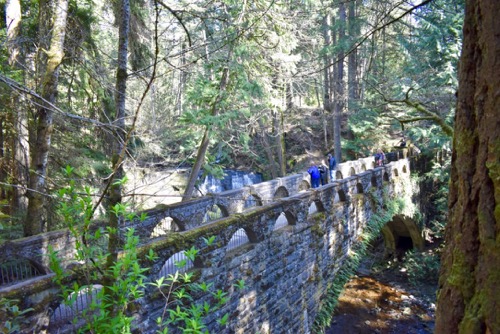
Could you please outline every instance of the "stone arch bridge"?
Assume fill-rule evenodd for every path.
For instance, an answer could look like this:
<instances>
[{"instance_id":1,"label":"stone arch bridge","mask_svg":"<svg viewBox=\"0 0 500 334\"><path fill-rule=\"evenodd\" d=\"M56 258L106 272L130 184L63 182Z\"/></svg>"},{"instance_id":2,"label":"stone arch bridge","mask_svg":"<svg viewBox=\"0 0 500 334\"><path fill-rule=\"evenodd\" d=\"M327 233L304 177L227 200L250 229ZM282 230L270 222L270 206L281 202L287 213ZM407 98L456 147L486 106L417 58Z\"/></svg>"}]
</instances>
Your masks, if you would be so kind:
<instances>
[{"instance_id":1,"label":"stone arch bridge","mask_svg":"<svg viewBox=\"0 0 500 334\"><path fill-rule=\"evenodd\" d=\"M147 220L124 222L120 228L123 234L127 228L133 227L140 239L138 249L143 267L148 267L147 276L150 282L175 271L174 262L185 258L183 251L195 246L201 251L193 264L190 260L184 270L198 270L201 279L228 293L228 301L217 314L209 315L205 320L210 333L309 333L325 292L344 262L353 244L357 242L371 218L384 210L385 201L397 198L409 203L382 230L387 252L393 252L401 241L410 242L412 247L423 248L422 232L414 221L415 206L411 201L415 191L410 178L410 164L408 159L399 159L376 169L371 157L343 163L338 166L337 181L311 190L308 173L300 173L245 187L166 206L159 206L147 212ZM92 282L71 307L64 304L53 280L54 274L49 270L48 246L59 252L62 266L68 270L79 266L74 260L75 240L66 228L32 237L6 242L0 246L0 297L21 300L20 308L34 308L26 315L30 332L69 333L75 330L70 321L86 308L101 287L100 282ZM154 333L156 318L163 309L164 301L148 290L134 313L136 333ZM229 313L229 323L223 328L218 327L216 316ZM156 260L147 260L145 255L152 249L158 255ZM233 285L240 280L245 280L245 288L237 291ZM208 247L203 240L215 236L215 243ZM104 222L96 222L91 229L104 229ZM85 284L77 274L67 279Z\"/></svg>"}]
</instances>

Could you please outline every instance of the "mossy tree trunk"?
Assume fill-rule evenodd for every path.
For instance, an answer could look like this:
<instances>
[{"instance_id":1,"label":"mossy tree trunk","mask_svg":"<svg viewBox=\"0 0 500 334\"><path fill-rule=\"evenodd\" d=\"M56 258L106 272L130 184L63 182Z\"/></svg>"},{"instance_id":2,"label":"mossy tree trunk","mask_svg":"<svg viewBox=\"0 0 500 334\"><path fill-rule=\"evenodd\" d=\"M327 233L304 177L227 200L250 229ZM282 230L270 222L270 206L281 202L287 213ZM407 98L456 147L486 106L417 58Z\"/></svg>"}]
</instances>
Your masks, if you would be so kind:
<instances>
[{"instance_id":1,"label":"mossy tree trunk","mask_svg":"<svg viewBox=\"0 0 500 334\"><path fill-rule=\"evenodd\" d=\"M446 232L446 247L442 257L442 264L440 276L436 325L436 333L500 333L500 319L499 315L500 295L498 288L500 280L500 116L498 109L500 102L500 77L498 70L500 59L500 21L497 16L500 11L500 2L496 0L467 0L464 27L464 40L459 73L459 91L455 122L449 204L450 216Z\"/></svg>"},{"instance_id":2,"label":"mossy tree trunk","mask_svg":"<svg viewBox=\"0 0 500 334\"><path fill-rule=\"evenodd\" d=\"M125 146L125 135L126 131L125 126L126 107L127 71L129 34L130 28L130 16L131 16L129 0L121 0L119 3L120 11L118 15L119 28L118 55L115 91L115 100L116 112L115 119L113 123L115 127L115 136L113 146L113 151L112 161L114 173L108 192L109 204L110 209L122 203L122 183L118 182L124 177L123 161ZM118 232L119 223L122 217L110 211L109 216L108 225L110 232L108 246L108 254L106 267L111 268L116 262L120 248L120 240ZM105 277L105 284L108 288L111 284L110 277Z\"/></svg>"},{"instance_id":3,"label":"mossy tree trunk","mask_svg":"<svg viewBox=\"0 0 500 334\"><path fill-rule=\"evenodd\" d=\"M51 138L53 130L53 113L52 106L56 102L59 74L59 67L62 61L64 54L64 45L68 6L68 0L56 0L49 2L40 2L40 12L48 11L53 14L50 18L51 23L41 19L40 23L42 32L48 30L47 25L51 26L51 34L49 50L43 50L46 54L46 62L43 64L45 69L41 84L42 86L42 100L36 114L36 134L33 143L30 168L30 175L28 197L28 210L24 230L26 236L34 235L42 232L44 205L44 198L46 182L49 149L51 144ZM46 35L41 35L40 39L46 38Z\"/></svg>"}]
</instances>

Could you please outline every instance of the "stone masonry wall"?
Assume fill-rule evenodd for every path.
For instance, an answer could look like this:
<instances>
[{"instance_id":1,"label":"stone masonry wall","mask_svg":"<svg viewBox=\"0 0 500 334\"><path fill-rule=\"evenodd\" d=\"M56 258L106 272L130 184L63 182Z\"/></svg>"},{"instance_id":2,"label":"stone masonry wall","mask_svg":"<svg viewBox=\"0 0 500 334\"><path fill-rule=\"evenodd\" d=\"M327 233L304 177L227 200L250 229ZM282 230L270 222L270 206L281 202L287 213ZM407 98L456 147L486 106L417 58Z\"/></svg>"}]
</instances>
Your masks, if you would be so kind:
<instances>
[{"instance_id":1,"label":"stone masonry wall","mask_svg":"<svg viewBox=\"0 0 500 334\"><path fill-rule=\"evenodd\" d=\"M403 159L373 170L372 157L342 164L338 169L344 178L316 189L309 189L309 178L306 173L293 175L236 190L213 195L148 211L148 218L144 223L128 222L123 226L134 227L141 237L140 251L143 266L150 268L147 274L150 281L159 278L163 266L172 255L195 246L200 252L193 269L201 275L201 280L229 293L229 301L225 306L205 320L210 333L309 333L324 292L345 259L352 244L356 242L366 223L383 203L379 200L384 192L390 197L412 196L402 185L409 180L409 160ZM57 289L51 281L53 275L48 268L45 250L48 243L68 252L61 252L65 266L76 265L71 259L72 241L66 230L14 241L0 246L0 256L23 256L44 269L43 275L12 285L0 286L0 297L15 298L22 301L21 307L33 307L36 311L29 313L30 326L38 333L57 330L69 332L59 321L56 325L52 314L61 302ZM145 298L141 300L134 314L137 333L155 333L154 319L163 311L164 300L149 286ZM171 217L179 227L179 231L150 239L151 230L167 217ZM200 224L205 213L213 205L220 207L227 217ZM229 250L228 244L238 229L243 229L249 242ZM225 313L229 314L229 324L221 329L215 320ZM257 206L246 208L242 204L250 195L257 199ZM152 248L158 256L158 260L149 262L144 255ZM215 245L207 247L203 240L216 235ZM245 289L236 290L234 284L241 279L245 281ZM276 229L276 223L284 215L288 222ZM209 296L199 296L199 300L209 299ZM283 190L288 197L281 197Z\"/></svg>"}]
</instances>

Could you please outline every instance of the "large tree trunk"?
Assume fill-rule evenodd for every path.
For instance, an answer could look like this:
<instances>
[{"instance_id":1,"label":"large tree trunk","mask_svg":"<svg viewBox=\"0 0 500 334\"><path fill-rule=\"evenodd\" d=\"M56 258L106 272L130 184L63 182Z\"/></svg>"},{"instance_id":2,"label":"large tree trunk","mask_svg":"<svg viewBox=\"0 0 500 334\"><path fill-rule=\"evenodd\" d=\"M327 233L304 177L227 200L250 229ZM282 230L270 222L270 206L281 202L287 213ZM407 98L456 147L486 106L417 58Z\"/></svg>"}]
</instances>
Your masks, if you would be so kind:
<instances>
[{"instance_id":1,"label":"large tree trunk","mask_svg":"<svg viewBox=\"0 0 500 334\"><path fill-rule=\"evenodd\" d=\"M10 118L13 131L10 131L8 138L8 144L10 152L10 162L11 182L13 186L9 192L10 214L16 216L22 212L26 212L27 204L22 188L27 185L28 179L29 149L27 127L27 109L19 95L12 94L9 101L7 102ZM22 45L20 40L21 26L21 5L19 0L7 0L6 5L7 45L9 52L9 64L13 69L20 70L24 67L24 55Z\"/></svg>"},{"instance_id":2,"label":"large tree trunk","mask_svg":"<svg viewBox=\"0 0 500 334\"><path fill-rule=\"evenodd\" d=\"M130 24L130 5L129 0L120 0L120 11L118 19L119 25L118 57L115 92L116 115L113 123L115 127L115 139L113 145L113 155L112 160L114 173L113 180L118 181L124 177L123 161L125 145L125 130L127 76L128 48ZM107 268L109 268L116 262L120 245L118 233L119 222L122 217L110 212L109 215L108 225L110 231L108 246ZM122 202L122 187L121 182L111 182L108 193L110 209ZM109 286L110 282L105 279L105 285Z\"/></svg>"},{"instance_id":3,"label":"large tree trunk","mask_svg":"<svg viewBox=\"0 0 500 334\"><path fill-rule=\"evenodd\" d=\"M64 54L63 46L64 44L68 5L68 0L57 0L52 3L47 4L52 9L44 8L40 2L40 12L49 10L52 14L53 25L51 31L50 47L46 55L47 59L45 65L44 75L42 81L42 95L43 101L40 102L40 106L37 111L36 128L36 137L32 151L28 197L29 201L28 206L28 211L23 233L27 236L37 234L42 232L43 219L44 199L47 172L48 156L53 128L53 112L50 104L55 104L56 100L59 74L59 65L61 64ZM39 23L42 25L41 32L45 31L47 22L42 21ZM45 38L43 34L40 38Z\"/></svg>"},{"instance_id":4,"label":"large tree trunk","mask_svg":"<svg viewBox=\"0 0 500 334\"><path fill-rule=\"evenodd\" d=\"M345 95L344 72L344 63L345 53L341 48L337 56L337 70L335 80L335 105L333 121L333 136L334 140L335 156L337 163L342 163L341 140L342 119L346 117L345 112ZM345 40L345 35L346 13L344 4L340 3L339 7L338 40L339 43ZM345 129L347 126L347 120L345 120Z\"/></svg>"},{"instance_id":5,"label":"large tree trunk","mask_svg":"<svg viewBox=\"0 0 500 334\"><path fill-rule=\"evenodd\" d=\"M500 319L499 315L500 297L498 286L500 278L500 116L498 109L500 102L500 77L498 69L500 62L500 21L497 16L500 11L500 2L496 0L467 0L464 27L464 41L459 73L459 91L455 123L449 205L450 215L446 233L446 246L442 258L442 263L440 276L436 325L436 333L500 333Z\"/></svg>"},{"instance_id":6,"label":"large tree trunk","mask_svg":"<svg viewBox=\"0 0 500 334\"><path fill-rule=\"evenodd\" d=\"M358 68L357 49L354 49L349 53L348 58L348 109L349 113L354 113L358 107L359 95L359 87ZM351 1L348 6L348 23L350 44L353 45L359 36L359 25L356 11L357 1ZM352 132L349 131L347 134L352 139L353 137Z\"/></svg>"},{"instance_id":7,"label":"large tree trunk","mask_svg":"<svg viewBox=\"0 0 500 334\"><path fill-rule=\"evenodd\" d=\"M327 115L332 113L332 100L333 94L331 84L331 58L328 54L328 52L324 52L323 60L324 64L323 75L324 88L323 105L325 117L325 122L324 127L326 127L326 123L328 119ZM331 45L330 15L331 14L326 14L323 18L322 28L322 32L324 41L324 47L328 49ZM328 145L328 131L324 128L325 144L326 148ZM333 139L333 132L332 137Z\"/></svg>"}]
</instances>

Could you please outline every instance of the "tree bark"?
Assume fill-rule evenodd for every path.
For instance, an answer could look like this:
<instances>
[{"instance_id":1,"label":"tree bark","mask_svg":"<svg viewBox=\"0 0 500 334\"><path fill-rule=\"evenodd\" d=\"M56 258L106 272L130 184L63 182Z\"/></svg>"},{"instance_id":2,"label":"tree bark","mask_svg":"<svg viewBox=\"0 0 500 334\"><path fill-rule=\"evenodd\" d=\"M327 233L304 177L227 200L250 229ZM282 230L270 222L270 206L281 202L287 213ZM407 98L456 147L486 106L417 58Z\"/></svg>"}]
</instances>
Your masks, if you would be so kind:
<instances>
[{"instance_id":1,"label":"tree bark","mask_svg":"<svg viewBox=\"0 0 500 334\"><path fill-rule=\"evenodd\" d=\"M328 54L328 52L324 52L323 60L324 64L323 77L324 85L323 108L325 112L324 136L325 146L328 147L328 132L326 128L326 123L328 119L327 115L332 113L332 100L333 94L331 84L331 58ZM330 18L330 14L326 14L323 18L322 26L322 30L324 42L324 48L330 48L332 41L331 41ZM332 137L333 139L333 132Z\"/></svg>"},{"instance_id":2,"label":"tree bark","mask_svg":"<svg viewBox=\"0 0 500 334\"><path fill-rule=\"evenodd\" d=\"M22 188L26 186L28 182L29 147L27 130L28 128L28 120L27 109L19 95L12 94L10 100L6 104L10 113L10 124L13 129L8 137L8 142L10 153L10 171L12 176L10 181L13 185L9 192L10 214L16 216L22 212L26 212L27 206L27 202ZM25 59L21 42L19 38L21 33L22 23L21 4L19 0L7 0L6 6L7 46L9 53L9 64L12 69L21 71L24 66L24 59Z\"/></svg>"},{"instance_id":3,"label":"tree bark","mask_svg":"<svg viewBox=\"0 0 500 334\"><path fill-rule=\"evenodd\" d=\"M337 55L337 71L335 81L335 107L333 121L333 135L335 152L334 152L337 163L342 163L341 140L342 119L345 113L345 96L344 73L344 63L345 53L341 48ZM339 43L345 40L345 35L346 13L344 3L339 3L339 18L338 39ZM345 128L347 128L347 121L345 121Z\"/></svg>"},{"instance_id":4,"label":"tree bark","mask_svg":"<svg viewBox=\"0 0 500 334\"><path fill-rule=\"evenodd\" d=\"M112 179L118 181L124 178L123 161L126 129L125 128L126 105L127 73L128 50L130 23L130 5L129 0L121 0L120 5L120 11L118 20L119 26L118 55L115 92L115 99L116 113L114 123L116 131L113 146L114 151L112 161L114 173ZM108 269L116 262L120 245L118 233L119 222L122 217L110 212L109 215L108 225L110 231L108 246L108 254L106 266ZM112 182L108 192L110 209L122 202L122 186L121 182ZM107 276L104 285L108 287L110 283Z\"/></svg>"},{"instance_id":5,"label":"tree bark","mask_svg":"<svg viewBox=\"0 0 500 334\"><path fill-rule=\"evenodd\" d=\"M63 50L67 17L68 0L57 0L46 5L53 5L53 10L51 10L53 23L50 42L50 48L46 53L47 59L44 65L45 69L42 84L42 100L37 111L35 143L32 150L28 199L29 199L27 216L24 228L24 233L26 236L38 234L42 232L44 199L48 160L48 156L53 128L53 112L50 106L46 103L55 104L57 93L59 73L59 67L62 61L64 54ZM47 22L41 21L42 31L46 29ZM40 11L49 10L46 8L40 7Z\"/></svg>"},{"instance_id":6,"label":"tree bark","mask_svg":"<svg viewBox=\"0 0 500 334\"><path fill-rule=\"evenodd\" d=\"M500 259L500 116L497 109L500 103L498 65L500 61L500 44L498 40L500 33L500 21L497 16L500 11L500 2L496 0L467 0L464 25L464 40L459 72L459 89L454 133L449 205L450 214L446 232L446 246L442 257L435 333L500 333L500 319L499 315L500 295L498 291Z\"/></svg>"}]
</instances>

